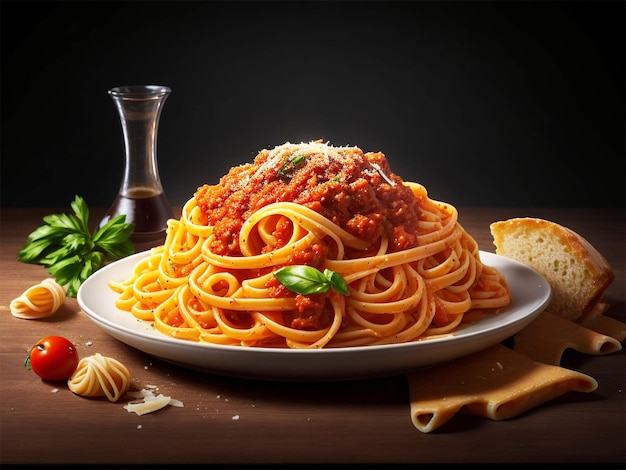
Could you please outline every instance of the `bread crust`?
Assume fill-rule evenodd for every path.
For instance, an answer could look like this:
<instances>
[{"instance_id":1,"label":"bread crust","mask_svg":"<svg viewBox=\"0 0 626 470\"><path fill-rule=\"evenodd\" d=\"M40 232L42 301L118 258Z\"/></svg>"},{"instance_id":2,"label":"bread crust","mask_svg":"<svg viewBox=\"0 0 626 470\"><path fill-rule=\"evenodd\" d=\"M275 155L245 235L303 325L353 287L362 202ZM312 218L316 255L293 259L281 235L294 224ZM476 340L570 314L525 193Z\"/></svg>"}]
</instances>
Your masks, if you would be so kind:
<instances>
[{"instance_id":1,"label":"bread crust","mask_svg":"<svg viewBox=\"0 0 626 470\"><path fill-rule=\"evenodd\" d=\"M557 223L540 218L522 217L491 223L490 228L497 254L523 263L539 272L550 284L553 291L552 300L546 311L569 320L582 321L599 300L606 289L614 281L614 273L608 262L597 249L582 236L574 231Z\"/></svg>"}]
</instances>

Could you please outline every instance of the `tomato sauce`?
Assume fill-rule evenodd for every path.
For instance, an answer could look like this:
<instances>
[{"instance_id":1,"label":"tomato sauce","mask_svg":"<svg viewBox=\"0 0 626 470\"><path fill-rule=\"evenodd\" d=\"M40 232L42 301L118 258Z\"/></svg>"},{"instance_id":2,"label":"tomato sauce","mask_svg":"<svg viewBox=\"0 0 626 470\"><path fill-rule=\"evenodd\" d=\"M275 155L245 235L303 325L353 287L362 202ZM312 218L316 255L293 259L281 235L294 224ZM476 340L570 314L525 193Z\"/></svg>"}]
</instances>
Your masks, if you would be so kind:
<instances>
[{"instance_id":1,"label":"tomato sauce","mask_svg":"<svg viewBox=\"0 0 626 470\"><path fill-rule=\"evenodd\" d=\"M398 251L414 246L419 211L418 202L410 189L402 184L402 179L393 173L384 154L377 152L364 153L357 147L332 147L333 151L330 156L320 151L311 153L301 152L276 156L272 150L261 150L252 163L234 167L215 185L205 185L199 188L194 195L198 205L208 218L208 223L214 227L215 240L211 248L218 255L239 256L238 234L243 222L258 209L271 203L288 201L301 204L321 214L358 238L377 241L385 230L390 238L390 251ZM302 155L297 165L290 165L290 160Z\"/></svg>"},{"instance_id":2,"label":"tomato sauce","mask_svg":"<svg viewBox=\"0 0 626 470\"><path fill-rule=\"evenodd\" d=\"M263 150L255 157L254 162L234 167L215 185L204 185L197 190L194 196L198 206L206 216L215 237L210 249L216 254L230 256L241 256L238 243L239 232L244 221L258 209L274 202L295 202L314 210L360 239L377 241L385 231L389 237L389 251L398 251L415 246L417 225L419 216L419 203L410 188L404 186L401 178L393 173L384 154L377 152L364 153L357 147L321 147L313 145L294 149L292 153L284 151L285 145L272 150ZM303 296L292 293L274 278L267 285L273 297L295 296L297 310L283 314L291 317L288 323L295 329L319 329L329 325L333 317L331 304L325 300L329 293ZM315 244L305 252L295 253L289 264L305 264L319 268L334 245ZM291 227L279 225L274 234L278 244L268 250L284 246L290 238ZM364 254L347 251L347 255L356 257Z\"/></svg>"}]
</instances>

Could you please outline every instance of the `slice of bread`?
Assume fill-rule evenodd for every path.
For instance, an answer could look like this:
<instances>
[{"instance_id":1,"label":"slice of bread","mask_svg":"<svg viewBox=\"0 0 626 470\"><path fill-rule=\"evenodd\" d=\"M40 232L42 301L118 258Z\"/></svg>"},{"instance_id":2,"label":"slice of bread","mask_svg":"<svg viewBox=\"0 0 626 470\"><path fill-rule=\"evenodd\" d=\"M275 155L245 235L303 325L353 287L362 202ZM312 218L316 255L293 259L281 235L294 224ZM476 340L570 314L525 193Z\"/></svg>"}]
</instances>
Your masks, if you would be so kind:
<instances>
[{"instance_id":1,"label":"slice of bread","mask_svg":"<svg viewBox=\"0 0 626 470\"><path fill-rule=\"evenodd\" d=\"M553 290L551 302L545 311L572 321L581 321L592 310L614 278L613 270L606 260L585 238L568 228L544 219L526 217L505 220L492 223L490 228L497 254L520 262L536 270L547 280Z\"/></svg>"}]
</instances>

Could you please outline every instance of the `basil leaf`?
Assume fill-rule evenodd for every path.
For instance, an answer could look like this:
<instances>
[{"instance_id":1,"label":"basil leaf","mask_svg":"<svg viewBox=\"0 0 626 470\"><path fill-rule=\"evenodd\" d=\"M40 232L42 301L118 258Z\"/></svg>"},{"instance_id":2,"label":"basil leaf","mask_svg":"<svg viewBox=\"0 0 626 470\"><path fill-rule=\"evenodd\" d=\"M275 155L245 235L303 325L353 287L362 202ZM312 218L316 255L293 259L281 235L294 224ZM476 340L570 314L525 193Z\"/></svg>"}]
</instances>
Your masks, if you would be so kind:
<instances>
[{"instance_id":1,"label":"basil leaf","mask_svg":"<svg viewBox=\"0 0 626 470\"><path fill-rule=\"evenodd\" d=\"M28 237L29 240L34 241L50 238L62 238L65 234L56 228L49 225L43 225L34 230Z\"/></svg>"},{"instance_id":2,"label":"basil leaf","mask_svg":"<svg viewBox=\"0 0 626 470\"><path fill-rule=\"evenodd\" d=\"M76 195L75 200L70 204L77 218L80 223L80 230L85 233L89 233L88 223L89 217L89 210L85 201L80 196Z\"/></svg>"},{"instance_id":3,"label":"basil leaf","mask_svg":"<svg viewBox=\"0 0 626 470\"><path fill-rule=\"evenodd\" d=\"M83 233L71 233L64 237L63 241L65 246L68 251L74 252L91 251L94 246L90 236Z\"/></svg>"},{"instance_id":4,"label":"basil leaf","mask_svg":"<svg viewBox=\"0 0 626 470\"><path fill-rule=\"evenodd\" d=\"M18 254L18 261L26 263L38 264L38 259L45 257L45 253L44 253L51 243L50 240L44 239L39 239L27 243L20 251Z\"/></svg>"},{"instance_id":5,"label":"basil leaf","mask_svg":"<svg viewBox=\"0 0 626 470\"><path fill-rule=\"evenodd\" d=\"M93 237L93 241L97 247L112 259L119 259L134 253L134 247L130 239L135 227L133 223L125 223L125 215L121 215L114 218L96 232Z\"/></svg>"},{"instance_id":6,"label":"basil leaf","mask_svg":"<svg viewBox=\"0 0 626 470\"><path fill-rule=\"evenodd\" d=\"M293 156L289 157L286 161L280 168L278 172L279 176L284 180L289 180L293 175L294 171L305 163L306 159L305 155L300 154Z\"/></svg>"},{"instance_id":7,"label":"basil leaf","mask_svg":"<svg viewBox=\"0 0 626 470\"><path fill-rule=\"evenodd\" d=\"M77 278L83 266L82 260L79 256L76 255L60 260L49 267L48 271L60 285L67 285L72 279Z\"/></svg>"},{"instance_id":8,"label":"basil leaf","mask_svg":"<svg viewBox=\"0 0 626 470\"><path fill-rule=\"evenodd\" d=\"M343 295L348 295L349 293L347 286L341 275L333 271L326 269L324 273L313 267L305 265L293 265L283 267L274 273L275 277L286 287L293 292L303 295L308 295L327 292L331 287Z\"/></svg>"},{"instance_id":9,"label":"basil leaf","mask_svg":"<svg viewBox=\"0 0 626 470\"><path fill-rule=\"evenodd\" d=\"M326 277L318 270L312 267L304 265L293 265L284 267L275 272L276 278L286 287L294 292L303 295L309 295L317 293L322 293L328 291L330 287L330 283Z\"/></svg>"},{"instance_id":10,"label":"basil leaf","mask_svg":"<svg viewBox=\"0 0 626 470\"><path fill-rule=\"evenodd\" d=\"M110 220L106 225L97 230L93 237L93 241L97 244L101 242L104 243L112 243L124 241L130 237L134 229L134 224L129 223L125 223L126 215L119 215Z\"/></svg>"},{"instance_id":11,"label":"basil leaf","mask_svg":"<svg viewBox=\"0 0 626 470\"><path fill-rule=\"evenodd\" d=\"M76 217L65 214L54 214L44 217L43 219L49 226L57 230L57 232L61 232L65 231L65 233L78 232L82 232L82 225Z\"/></svg>"},{"instance_id":12,"label":"basil leaf","mask_svg":"<svg viewBox=\"0 0 626 470\"><path fill-rule=\"evenodd\" d=\"M96 231L92 236L88 228L89 209L85 201L77 195L71 204L74 214L51 214L43 218L45 224L37 228L28 236L28 240L18 254L18 260L26 263L44 265L59 284L66 287L67 297L75 297L82 282L108 261L113 261L131 254L135 251L130 238L136 225L125 222L125 215L118 216Z\"/></svg>"},{"instance_id":13,"label":"basil leaf","mask_svg":"<svg viewBox=\"0 0 626 470\"><path fill-rule=\"evenodd\" d=\"M324 275L329 281L333 289L338 292L346 296L350 294L346 283L343 277L338 273L325 268Z\"/></svg>"}]
</instances>

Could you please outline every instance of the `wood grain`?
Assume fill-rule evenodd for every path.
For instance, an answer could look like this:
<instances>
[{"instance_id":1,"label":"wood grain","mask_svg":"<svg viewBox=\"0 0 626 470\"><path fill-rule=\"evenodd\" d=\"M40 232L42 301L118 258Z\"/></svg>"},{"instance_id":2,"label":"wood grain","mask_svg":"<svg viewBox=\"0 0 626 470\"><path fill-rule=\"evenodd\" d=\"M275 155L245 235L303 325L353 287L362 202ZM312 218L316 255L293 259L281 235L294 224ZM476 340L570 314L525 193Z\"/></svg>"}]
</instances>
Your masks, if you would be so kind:
<instances>
[{"instance_id":1,"label":"wood grain","mask_svg":"<svg viewBox=\"0 0 626 470\"><path fill-rule=\"evenodd\" d=\"M496 422L461 414L432 434L423 434L411 424L407 380L403 375L371 380L310 383L281 383L235 379L196 372L155 359L110 337L80 311L75 299L68 299L56 315L39 321L14 318L7 309L11 300L48 276L43 267L17 262L17 253L31 231L41 224L43 215L65 211L53 208L21 209L5 208L1 210L0 245L0 378L0 464L22 464L173 464L351 464L558 463L608 463L624 465L626 430L624 350L603 357L565 352L562 365L592 376L600 383L596 392L585 394L570 393L511 420ZM60 334L75 342L81 357L98 353L118 359L130 369L135 390L156 385L159 392L184 402L184 408L171 407L140 417L122 408L126 401L111 403L105 399L87 399L72 394L64 383L43 382L22 366L29 347L42 336ZM604 297L612 305L607 315L622 321L626 320L625 229L624 209L476 208L459 208L460 222L485 251L494 251L488 224L494 221L523 216L543 217L569 227L586 237L610 262L617 276Z\"/></svg>"}]
</instances>

